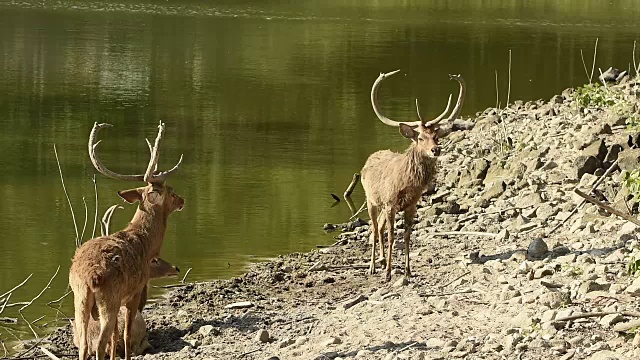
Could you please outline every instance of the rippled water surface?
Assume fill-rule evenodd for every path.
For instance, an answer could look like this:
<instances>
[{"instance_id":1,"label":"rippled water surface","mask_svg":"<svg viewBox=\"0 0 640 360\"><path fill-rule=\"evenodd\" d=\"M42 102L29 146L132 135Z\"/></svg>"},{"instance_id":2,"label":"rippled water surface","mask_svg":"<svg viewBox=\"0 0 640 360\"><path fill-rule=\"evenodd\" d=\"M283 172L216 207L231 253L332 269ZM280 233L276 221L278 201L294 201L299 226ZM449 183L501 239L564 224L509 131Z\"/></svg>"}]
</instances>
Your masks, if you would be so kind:
<instances>
[{"instance_id":1,"label":"rippled water surface","mask_svg":"<svg viewBox=\"0 0 640 360\"><path fill-rule=\"evenodd\" d=\"M92 234L94 207L93 169L85 146L94 121L115 124L101 135L100 155L107 166L124 173L141 173L149 159L144 137L154 138L158 119L167 122L160 167L169 167L184 153L184 165L169 181L186 200L185 210L172 216L161 256L185 269L192 268L191 281L239 275L251 262L291 252L308 250L333 239L321 231L324 222L342 222L351 215L344 202L333 208L330 193L341 193L372 151L383 148L401 149L408 144L395 131L376 120L369 102L370 87L380 71L404 70L381 87L381 103L388 115L400 119L414 119L413 99L419 97L424 112L433 117L443 109L448 94L457 90L446 74L462 73L470 86L462 115L469 116L496 103L495 73L497 69L501 103L506 100L508 51L512 49L511 99L543 99L586 80L579 52L582 48L590 64L595 38L599 38L597 67L630 67L633 40L639 37L640 4L636 1L391 1L172 1L0 1L0 187L1 227L0 294L35 274L8 302L27 301L40 292L59 265L61 270L49 290L23 313L30 322L46 314L37 324L54 323L57 313L43 304L65 294L75 235L70 211L61 186L52 144L56 144L80 232L85 221L85 198L88 217L84 239ZM121 203L115 191L138 185L97 176L100 213L112 204ZM0 339L9 340L33 336L21 319L19 325L0 325ZM125 226L135 208L127 206L114 215L114 228ZM8 307L0 316L19 317L16 307ZM357 206L364 200L360 187L353 196ZM72 300L64 300L62 310L70 315Z\"/></svg>"}]
</instances>

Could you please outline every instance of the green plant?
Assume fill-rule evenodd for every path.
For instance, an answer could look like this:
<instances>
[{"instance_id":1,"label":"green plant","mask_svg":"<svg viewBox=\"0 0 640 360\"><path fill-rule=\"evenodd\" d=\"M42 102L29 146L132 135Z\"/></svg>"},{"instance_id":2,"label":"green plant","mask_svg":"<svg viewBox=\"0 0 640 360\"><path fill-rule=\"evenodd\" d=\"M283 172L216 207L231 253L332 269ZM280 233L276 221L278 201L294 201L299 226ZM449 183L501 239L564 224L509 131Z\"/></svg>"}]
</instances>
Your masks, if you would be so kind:
<instances>
[{"instance_id":1,"label":"green plant","mask_svg":"<svg viewBox=\"0 0 640 360\"><path fill-rule=\"evenodd\" d=\"M640 270L640 259L636 258L636 256L632 256L627 264L627 272L629 276L635 276Z\"/></svg>"},{"instance_id":2,"label":"green plant","mask_svg":"<svg viewBox=\"0 0 640 360\"><path fill-rule=\"evenodd\" d=\"M618 99L616 95L607 88L597 83L590 83L576 89L575 96L577 104L583 107L608 107L614 105Z\"/></svg>"},{"instance_id":3,"label":"green plant","mask_svg":"<svg viewBox=\"0 0 640 360\"><path fill-rule=\"evenodd\" d=\"M626 187L630 194L634 196L634 201L640 200L640 169L636 169L631 171L625 171L623 174L623 185Z\"/></svg>"}]
</instances>

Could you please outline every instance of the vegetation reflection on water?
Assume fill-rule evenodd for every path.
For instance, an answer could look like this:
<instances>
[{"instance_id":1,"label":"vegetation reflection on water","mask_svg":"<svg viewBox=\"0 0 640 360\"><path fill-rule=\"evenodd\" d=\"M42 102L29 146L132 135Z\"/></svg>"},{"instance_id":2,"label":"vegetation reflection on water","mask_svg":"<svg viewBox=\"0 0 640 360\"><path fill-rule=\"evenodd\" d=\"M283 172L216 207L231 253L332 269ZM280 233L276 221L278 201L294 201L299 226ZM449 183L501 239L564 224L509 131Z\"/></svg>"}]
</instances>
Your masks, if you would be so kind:
<instances>
[{"instance_id":1,"label":"vegetation reflection on water","mask_svg":"<svg viewBox=\"0 0 640 360\"><path fill-rule=\"evenodd\" d=\"M309 250L332 239L321 231L323 222L342 222L351 215L345 203L332 208L330 193L341 193L369 154L381 148L404 149L406 141L374 118L369 101L370 86L379 72L401 68L406 75L389 80L381 90L382 107L394 118L414 120L413 100L418 97L428 116L442 111L448 94L457 90L446 73L463 73L470 87L462 114L469 116L496 103L494 70L498 71L502 103L506 97L508 50L513 52L511 99L545 98L586 81L579 50L591 55L595 38L599 36L598 67L628 68L640 7L635 1L604 2L600 1L482 1L385 1L356 5L350 1L229 1L142 3L138 1L113 2L0 0L0 159L3 171L0 184L4 238L0 243L0 293L34 273L28 283L13 294L11 301L25 301L38 294L59 264L62 269L49 290L25 312L30 321L47 314L42 323L52 323L55 312L43 304L64 294L75 237L70 213L60 182L52 146L57 144L66 183L82 229L85 217L83 196L88 208L87 238L93 227L93 168L87 155L88 132L95 121L115 124L104 132L100 151L104 163L121 172L140 173L149 159L144 137L154 137L158 119L167 122L160 167L169 166L184 152L185 162L169 183L187 200L184 212L172 215L161 256L185 269L193 267L189 280L231 277L244 271L248 263L285 253ZM100 212L119 201L115 191L140 184L118 182L97 175ZM131 205L115 213L113 228L123 227L134 211ZM12 328L18 337L30 337L30 330L21 325ZM18 317L17 307L10 307L1 316ZM364 201L360 187L353 196L356 205ZM68 298L61 309L69 314L73 304ZM10 332L0 330L0 339L11 339Z\"/></svg>"}]
</instances>

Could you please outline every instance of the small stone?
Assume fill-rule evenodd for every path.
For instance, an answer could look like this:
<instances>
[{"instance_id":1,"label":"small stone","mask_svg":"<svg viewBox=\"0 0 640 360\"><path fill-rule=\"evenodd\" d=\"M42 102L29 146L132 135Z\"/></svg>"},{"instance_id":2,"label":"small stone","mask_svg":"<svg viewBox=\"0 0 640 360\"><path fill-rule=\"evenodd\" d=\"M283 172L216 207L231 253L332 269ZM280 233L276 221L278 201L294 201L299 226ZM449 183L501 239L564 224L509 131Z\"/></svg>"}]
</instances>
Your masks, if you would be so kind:
<instances>
[{"instance_id":1,"label":"small stone","mask_svg":"<svg viewBox=\"0 0 640 360\"><path fill-rule=\"evenodd\" d=\"M270 341L270 336L267 330L263 329L261 329L256 332L255 339L257 342L266 343Z\"/></svg>"},{"instance_id":2,"label":"small stone","mask_svg":"<svg viewBox=\"0 0 640 360\"><path fill-rule=\"evenodd\" d=\"M548 306L549 308L554 309L558 308L563 304L564 300L562 293L558 292L549 292L540 296L539 301L542 305Z\"/></svg>"},{"instance_id":3,"label":"small stone","mask_svg":"<svg viewBox=\"0 0 640 360\"><path fill-rule=\"evenodd\" d=\"M295 345L298 346L299 346L306 343L308 341L308 337L304 336L299 336L295 341Z\"/></svg>"},{"instance_id":4,"label":"small stone","mask_svg":"<svg viewBox=\"0 0 640 360\"><path fill-rule=\"evenodd\" d=\"M207 336L211 335L216 336L220 334L220 331L216 328L211 325L203 325L205 326L201 326L198 331L201 335L206 336Z\"/></svg>"},{"instance_id":5,"label":"small stone","mask_svg":"<svg viewBox=\"0 0 640 360\"><path fill-rule=\"evenodd\" d=\"M336 344L341 344L342 342L342 340L338 337L331 337L322 342L322 346L325 347Z\"/></svg>"},{"instance_id":6,"label":"small stone","mask_svg":"<svg viewBox=\"0 0 640 360\"><path fill-rule=\"evenodd\" d=\"M618 232L618 235L621 235L634 234L638 232L638 226L635 224L630 222L626 222L620 229Z\"/></svg>"},{"instance_id":7,"label":"small stone","mask_svg":"<svg viewBox=\"0 0 640 360\"><path fill-rule=\"evenodd\" d=\"M545 241L541 238L535 238L530 244L528 248L528 252L527 253L530 259L535 259L542 258L548 251L548 247Z\"/></svg>"},{"instance_id":8,"label":"small stone","mask_svg":"<svg viewBox=\"0 0 640 360\"><path fill-rule=\"evenodd\" d=\"M544 312L541 318L541 321L544 322L550 322L554 320L556 316L557 312L555 309L551 309Z\"/></svg>"},{"instance_id":9,"label":"small stone","mask_svg":"<svg viewBox=\"0 0 640 360\"><path fill-rule=\"evenodd\" d=\"M532 269L532 265L531 263L527 261L523 261L518 268L518 273L523 274L527 274Z\"/></svg>"},{"instance_id":10,"label":"small stone","mask_svg":"<svg viewBox=\"0 0 640 360\"><path fill-rule=\"evenodd\" d=\"M537 279L544 278L542 277L550 276L554 274L554 270L546 267L545 268L537 269L534 274L534 278Z\"/></svg>"},{"instance_id":11,"label":"small stone","mask_svg":"<svg viewBox=\"0 0 640 360\"><path fill-rule=\"evenodd\" d=\"M396 288L405 286L409 284L409 283L408 279L404 276L401 276L393 285L393 287L397 287Z\"/></svg>"},{"instance_id":12,"label":"small stone","mask_svg":"<svg viewBox=\"0 0 640 360\"><path fill-rule=\"evenodd\" d=\"M246 301L242 302L238 302L226 305L225 308L226 309L240 309L253 307L255 305L251 302L249 301Z\"/></svg>"},{"instance_id":13,"label":"small stone","mask_svg":"<svg viewBox=\"0 0 640 360\"><path fill-rule=\"evenodd\" d=\"M602 326L610 327L624 320L624 317L620 314L608 314L610 315L603 316L599 322Z\"/></svg>"},{"instance_id":14,"label":"small stone","mask_svg":"<svg viewBox=\"0 0 640 360\"><path fill-rule=\"evenodd\" d=\"M364 295L361 294L356 297L350 300L349 300L343 304L343 307L345 310L350 308L364 301L368 300L368 297Z\"/></svg>"}]
</instances>

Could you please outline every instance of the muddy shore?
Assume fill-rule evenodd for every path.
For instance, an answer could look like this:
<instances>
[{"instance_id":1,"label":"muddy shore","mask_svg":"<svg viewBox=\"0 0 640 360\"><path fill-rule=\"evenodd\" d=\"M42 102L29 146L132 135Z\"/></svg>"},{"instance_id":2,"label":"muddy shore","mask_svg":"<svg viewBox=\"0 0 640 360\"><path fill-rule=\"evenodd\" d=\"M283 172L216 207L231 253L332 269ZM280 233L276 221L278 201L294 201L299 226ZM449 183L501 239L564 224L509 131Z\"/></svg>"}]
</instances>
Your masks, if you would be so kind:
<instances>
[{"instance_id":1,"label":"muddy shore","mask_svg":"<svg viewBox=\"0 0 640 360\"><path fill-rule=\"evenodd\" d=\"M144 310L152 350L139 359L541 359L623 359L640 357L640 335L636 334L640 281L626 270L631 259L639 258L637 226L589 203L572 212L583 199L573 191L577 188L622 211L637 216L637 208L622 184L622 172L640 168L640 137L626 126L630 115L638 106L639 80L626 78L621 84L607 88L617 102L587 103L571 88L547 101L516 102L506 109L487 109L468 120L455 123L444 143L437 188L421 201L410 250L413 277L406 282L402 274L403 220L397 220L395 268L391 282L385 282L383 272L368 276L369 230L365 221L352 223L335 232L337 244L305 253L296 253L253 265L246 274L228 280L184 285L174 289ZM44 346L57 353L75 352L69 327L58 329ZM613 164L612 170L592 193L591 188ZM630 110L619 110L622 101Z\"/></svg>"}]
</instances>

